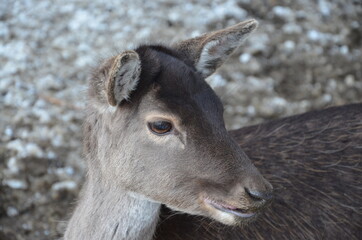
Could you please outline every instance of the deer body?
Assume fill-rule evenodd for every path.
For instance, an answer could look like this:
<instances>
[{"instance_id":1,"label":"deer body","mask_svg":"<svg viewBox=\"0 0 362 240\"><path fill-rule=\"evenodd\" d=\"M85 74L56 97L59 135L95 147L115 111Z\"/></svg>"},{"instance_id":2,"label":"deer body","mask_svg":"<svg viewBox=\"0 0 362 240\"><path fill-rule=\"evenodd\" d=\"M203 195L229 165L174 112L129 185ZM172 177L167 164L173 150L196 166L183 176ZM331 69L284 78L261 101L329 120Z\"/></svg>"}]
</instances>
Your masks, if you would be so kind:
<instances>
[{"instance_id":1,"label":"deer body","mask_svg":"<svg viewBox=\"0 0 362 240\"><path fill-rule=\"evenodd\" d=\"M249 20L228 28L177 43L172 46L146 45L122 53L105 61L93 73L90 79L89 96L84 127L84 152L88 167L87 178L78 204L65 232L65 239L153 239L174 239L178 237L185 239L209 239L208 232L216 239L237 239L254 234L266 234L275 232L268 228L260 233L251 233L236 227L253 221L267 208L272 198L272 185L264 178L244 152L244 147L254 159L262 158L255 163L263 168L265 175L274 180L274 184L280 187L278 180L288 181L287 176L274 177L279 168L271 162L265 163L263 157L274 159L278 156L280 161L292 161L283 154L292 154L286 150L291 145L281 146L282 154L277 149L269 150L275 145L274 139L282 141L288 139L283 131L288 128L283 124L260 125L264 138L260 137L259 128L247 128L237 133L237 139L241 145L235 140L235 133L227 133L223 119L223 108L220 100L204 79L214 72L255 28L258 23L254 20ZM193 214L220 222L224 231L208 230L197 226L204 221L194 220ZM174 211L187 212L186 223L182 218L166 216L164 209L159 222L161 203ZM296 165L303 169L304 162L295 157ZM182 226L188 231L183 234L178 226ZM282 216L267 211L268 216ZM285 195L293 199L291 190ZM289 220L295 222L299 214ZM305 147L304 142L296 142ZM265 218L267 223L273 219ZM291 212L292 207L284 210ZM230 224L233 228L224 228ZM292 122L288 127L293 129ZM282 223L289 222L285 218ZM289 236L294 236L292 230Z\"/></svg>"}]
</instances>

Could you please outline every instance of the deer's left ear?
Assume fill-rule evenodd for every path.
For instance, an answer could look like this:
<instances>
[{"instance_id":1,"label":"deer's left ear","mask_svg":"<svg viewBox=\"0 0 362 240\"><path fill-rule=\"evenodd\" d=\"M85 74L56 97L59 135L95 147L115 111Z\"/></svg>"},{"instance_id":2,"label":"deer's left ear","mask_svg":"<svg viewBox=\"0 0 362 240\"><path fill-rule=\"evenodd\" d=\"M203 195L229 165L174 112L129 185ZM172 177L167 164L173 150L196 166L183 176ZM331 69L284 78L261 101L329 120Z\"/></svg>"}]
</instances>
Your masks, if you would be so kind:
<instances>
[{"instance_id":1,"label":"deer's left ear","mask_svg":"<svg viewBox=\"0 0 362 240\"><path fill-rule=\"evenodd\" d=\"M186 55L194 64L196 68L202 75L205 78L210 75L225 62L232 52L239 47L243 40L244 40L255 30L258 25L257 20L248 20L227 28L217 31L205 34L201 36L183 41L175 44L175 48Z\"/></svg>"}]
</instances>

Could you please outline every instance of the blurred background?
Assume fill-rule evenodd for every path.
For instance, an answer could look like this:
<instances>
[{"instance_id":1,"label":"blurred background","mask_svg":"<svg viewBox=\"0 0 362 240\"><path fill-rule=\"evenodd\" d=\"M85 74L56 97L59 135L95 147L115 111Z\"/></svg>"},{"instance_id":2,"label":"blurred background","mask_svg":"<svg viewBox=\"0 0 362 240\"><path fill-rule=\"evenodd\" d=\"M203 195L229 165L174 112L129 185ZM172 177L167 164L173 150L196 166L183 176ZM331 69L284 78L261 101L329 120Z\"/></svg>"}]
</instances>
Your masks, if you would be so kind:
<instances>
[{"instance_id":1,"label":"blurred background","mask_svg":"<svg viewBox=\"0 0 362 240\"><path fill-rule=\"evenodd\" d=\"M96 65L100 59L111 56L122 50L133 48L140 43L168 43L198 35L204 32L220 29L250 18L255 18L261 23L259 28L216 74L207 79L225 104L225 117L228 129L232 129L315 109L361 101L362 93L362 5L360 0L291 0L287 1L267 0L236 0L212 1L208 0L188 1L167 0L153 1L142 0L122 1L69 1L59 0L45 1L25 0L21 1L1 0L0 5L0 195L0 239L54 239L60 237L76 200L84 175L84 163L82 159L81 130L88 74L91 67Z\"/></svg>"}]
</instances>

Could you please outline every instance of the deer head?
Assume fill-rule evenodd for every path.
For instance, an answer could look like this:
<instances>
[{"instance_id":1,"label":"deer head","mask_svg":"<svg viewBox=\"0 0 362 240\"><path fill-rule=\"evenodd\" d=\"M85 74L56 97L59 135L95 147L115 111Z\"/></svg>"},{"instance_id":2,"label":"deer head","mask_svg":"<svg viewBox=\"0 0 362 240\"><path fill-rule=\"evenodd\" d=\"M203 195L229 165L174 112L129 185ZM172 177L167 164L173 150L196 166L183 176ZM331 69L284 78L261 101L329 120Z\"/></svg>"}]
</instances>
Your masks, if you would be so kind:
<instances>
[{"instance_id":1,"label":"deer head","mask_svg":"<svg viewBox=\"0 0 362 240\"><path fill-rule=\"evenodd\" d=\"M228 28L177 43L170 47L155 45L143 45L134 50L126 51L105 61L93 74L90 80L89 101L85 126L85 152L89 159L89 177L107 186L112 186L152 201L162 203L173 209L189 213L210 217L226 224L234 224L252 219L257 215L270 199L272 188L269 182L264 179L225 128L223 117L223 106L219 98L205 81L206 77L213 73L257 26L256 20L249 20Z\"/></svg>"}]
</instances>

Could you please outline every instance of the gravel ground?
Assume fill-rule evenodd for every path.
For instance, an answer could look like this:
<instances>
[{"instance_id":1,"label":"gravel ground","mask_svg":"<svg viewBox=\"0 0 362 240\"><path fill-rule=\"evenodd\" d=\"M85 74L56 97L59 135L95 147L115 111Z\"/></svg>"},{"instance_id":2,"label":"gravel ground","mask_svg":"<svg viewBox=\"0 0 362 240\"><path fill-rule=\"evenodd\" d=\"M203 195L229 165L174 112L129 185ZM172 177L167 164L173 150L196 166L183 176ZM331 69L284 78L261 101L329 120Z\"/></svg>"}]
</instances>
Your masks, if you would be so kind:
<instances>
[{"instance_id":1,"label":"gravel ground","mask_svg":"<svg viewBox=\"0 0 362 240\"><path fill-rule=\"evenodd\" d=\"M69 1L1 0L0 5L0 178L0 239L53 239L61 236L65 223L72 209L84 176L84 165L81 154L81 128L88 70L101 59L146 42L172 42L231 25L249 18L256 18L260 23L259 29L228 62L225 66L207 80L220 96L226 107L225 116L228 128L236 128L271 119L330 106L362 101L362 5L360 0L315 0L275 1L271 0L179 1L174 0L150 1Z\"/></svg>"}]
</instances>

